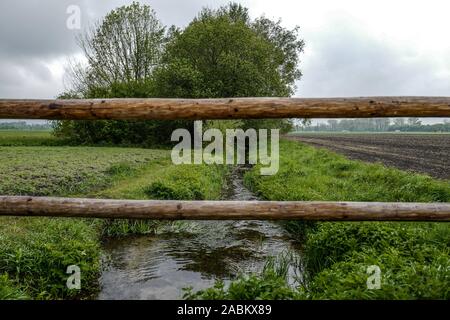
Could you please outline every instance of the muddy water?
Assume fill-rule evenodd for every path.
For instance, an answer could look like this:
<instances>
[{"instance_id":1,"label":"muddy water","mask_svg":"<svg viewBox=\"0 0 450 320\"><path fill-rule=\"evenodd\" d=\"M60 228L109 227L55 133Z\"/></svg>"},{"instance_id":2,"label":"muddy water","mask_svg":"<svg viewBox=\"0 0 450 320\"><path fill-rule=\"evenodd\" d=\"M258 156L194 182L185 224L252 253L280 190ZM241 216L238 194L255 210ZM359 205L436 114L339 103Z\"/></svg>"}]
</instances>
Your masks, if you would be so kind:
<instances>
[{"instance_id":1,"label":"muddy water","mask_svg":"<svg viewBox=\"0 0 450 320\"><path fill-rule=\"evenodd\" d=\"M192 287L197 290L211 286L217 279L228 281L240 273L258 272L262 269L267 258L294 249L299 245L290 239L282 227L273 222L261 221L197 221L188 223L181 230L175 231L170 229L157 235L119 238L108 241L103 247L108 258L104 265L100 280L101 290L98 299L182 299L183 288ZM226 200L253 200L257 199L243 184L242 178L245 167L238 167L231 173Z\"/></svg>"}]
</instances>

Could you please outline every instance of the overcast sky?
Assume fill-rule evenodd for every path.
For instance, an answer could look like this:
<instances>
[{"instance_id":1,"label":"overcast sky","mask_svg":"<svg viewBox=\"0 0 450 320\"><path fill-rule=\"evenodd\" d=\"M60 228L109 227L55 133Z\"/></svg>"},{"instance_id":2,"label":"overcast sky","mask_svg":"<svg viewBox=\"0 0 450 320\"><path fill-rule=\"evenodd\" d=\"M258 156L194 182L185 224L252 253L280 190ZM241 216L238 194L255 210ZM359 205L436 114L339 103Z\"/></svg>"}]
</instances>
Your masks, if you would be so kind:
<instances>
[{"instance_id":1,"label":"overcast sky","mask_svg":"<svg viewBox=\"0 0 450 320\"><path fill-rule=\"evenodd\" d=\"M321 0L244 0L238 1L249 8L252 17L264 15L270 18L282 19L284 26L291 28L298 25L306 45L301 64L304 76L297 84L296 97L325 97L381 95L413 95L450 96L450 0L345 1ZM81 28L85 27L102 17L115 7L132 2L125 0L0 0L0 98L53 98L64 89L64 66L69 58L80 58L80 51L73 38L79 31L66 28L67 8L71 5L78 5L81 11ZM213 0L147 0L142 2L151 5L164 25L184 26L205 6L215 8L230 1Z\"/></svg>"}]
</instances>

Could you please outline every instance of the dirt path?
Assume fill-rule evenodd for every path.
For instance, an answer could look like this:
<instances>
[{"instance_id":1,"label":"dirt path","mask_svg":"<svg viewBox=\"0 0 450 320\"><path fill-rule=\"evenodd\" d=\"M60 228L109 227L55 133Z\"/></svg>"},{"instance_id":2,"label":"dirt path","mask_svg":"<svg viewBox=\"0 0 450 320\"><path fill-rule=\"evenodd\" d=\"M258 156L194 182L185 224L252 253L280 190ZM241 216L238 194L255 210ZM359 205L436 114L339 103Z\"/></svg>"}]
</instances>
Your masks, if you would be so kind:
<instances>
[{"instance_id":1,"label":"dirt path","mask_svg":"<svg viewBox=\"0 0 450 320\"><path fill-rule=\"evenodd\" d=\"M380 162L386 165L416 172L425 173L436 178L443 179L450 179L450 135L446 134L303 134L287 136L287 139L300 141L318 147L323 147L345 155L349 158L371 162Z\"/></svg>"}]
</instances>

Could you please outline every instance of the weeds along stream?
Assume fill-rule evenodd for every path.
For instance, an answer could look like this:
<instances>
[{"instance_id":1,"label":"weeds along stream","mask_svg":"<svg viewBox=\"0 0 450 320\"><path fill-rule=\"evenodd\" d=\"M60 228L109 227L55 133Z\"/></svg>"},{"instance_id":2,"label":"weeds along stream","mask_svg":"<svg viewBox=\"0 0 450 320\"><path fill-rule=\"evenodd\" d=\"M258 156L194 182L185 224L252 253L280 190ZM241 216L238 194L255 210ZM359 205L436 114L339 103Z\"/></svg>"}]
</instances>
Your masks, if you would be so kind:
<instances>
[{"instance_id":1,"label":"weeds along stream","mask_svg":"<svg viewBox=\"0 0 450 320\"><path fill-rule=\"evenodd\" d=\"M181 299L183 295L183 288L189 287L198 290L210 287L219 279L227 283L239 274L246 273L260 272L270 257L298 255L300 245L289 237L285 229L277 223L266 221L244 221L186 221L170 225L156 234L141 236L130 236L109 239L104 245L104 255L98 299ZM228 186L223 200L255 200L258 198L243 185L243 175L248 168L241 166L233 169L228 178ZM295 281L294 270L289 270L290 281Z\"/></svg>"}]
</instances>

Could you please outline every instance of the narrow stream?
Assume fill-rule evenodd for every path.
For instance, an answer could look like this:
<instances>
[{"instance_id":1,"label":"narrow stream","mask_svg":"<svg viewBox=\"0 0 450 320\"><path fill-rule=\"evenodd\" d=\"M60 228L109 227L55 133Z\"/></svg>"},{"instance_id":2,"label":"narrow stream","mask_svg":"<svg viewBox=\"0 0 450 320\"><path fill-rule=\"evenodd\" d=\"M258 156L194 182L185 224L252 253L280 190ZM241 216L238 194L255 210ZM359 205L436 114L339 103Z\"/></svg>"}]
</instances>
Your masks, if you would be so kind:
<instances>
[{"instance_id":1,"label":"narrow stream","mask_svg":"<svg viewBox=\"0 0 450 320\"><path fill-rule=\"evenodd\" d=\"M196 290L212 286L217 279L228 281L240 273L260 272L268 258L294 249L299 245L291 240L285 230L276 223L265 221L189 221L185 231L174 232L169 230L156 235L134 236L108 240L104 246L105 256L109 257L104 265L100 280L101 290L97 299L181 299L184 287L192 287ZM237 167L231 174L229 179L230 183L225 200L253 200L258 199L243 184L243 177L246 167Z\"/></svg>"}]
</instances>

